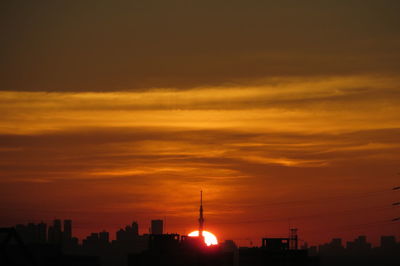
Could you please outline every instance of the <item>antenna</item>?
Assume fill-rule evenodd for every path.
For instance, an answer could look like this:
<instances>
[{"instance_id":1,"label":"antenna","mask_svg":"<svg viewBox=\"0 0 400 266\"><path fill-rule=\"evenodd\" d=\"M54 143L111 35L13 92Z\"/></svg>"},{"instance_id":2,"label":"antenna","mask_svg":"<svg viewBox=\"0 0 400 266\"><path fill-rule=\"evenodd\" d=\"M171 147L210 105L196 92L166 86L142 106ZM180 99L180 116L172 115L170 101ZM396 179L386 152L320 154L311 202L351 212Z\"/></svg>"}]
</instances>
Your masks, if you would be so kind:
<instances>
[{"instance_id":1,"label":"antenna","mask_svg":"<svg viewBox=\"0 0 400 266\"><path fill-rule=\"evenodd\" d=\"M289 249L293 250L297 250L298 246L298 234L297 236L298 229L296 228L292 228L290 229L289 240Z\"/></svg>"},{"instance_id":2,"label":"antenna","mask_svg":"<svg viewBox=\"0 0 400 266\"><path fill-rule=\"evenodd\" d=\"M164 216L164 221L163 225L164 229L163 227L164 233L165 234L167 234L167 218L168 217Z\"/></svg>"},{"instance_id":3,"label":"antenna","mask_svg":"<svg viewBox=\"0 0 400 266\"><path fill-rule=\"evenodd\" d=\"M203 213L202 196L202 189L200 192L200 202L199 217L199 221L198 219L199 223L199 237L203 237L203 233L204 221Z\"/></svg>"}]
</instances>

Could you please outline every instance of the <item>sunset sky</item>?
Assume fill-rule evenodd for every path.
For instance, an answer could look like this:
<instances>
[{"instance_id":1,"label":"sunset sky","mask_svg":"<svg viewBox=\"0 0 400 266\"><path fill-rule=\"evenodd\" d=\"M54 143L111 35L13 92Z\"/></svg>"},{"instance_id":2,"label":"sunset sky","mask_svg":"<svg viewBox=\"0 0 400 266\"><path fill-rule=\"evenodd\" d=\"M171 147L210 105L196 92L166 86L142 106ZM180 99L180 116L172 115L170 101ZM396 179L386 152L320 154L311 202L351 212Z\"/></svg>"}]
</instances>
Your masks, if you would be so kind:
<instances>
[{"instance_id":1,"label":"sunset sky","mask_svg":"<svg viewBox=\"0 0 400 266\"><path fill-rule=\"evenodd\" d=\"M333 237L343 237L346 241L364 233L375 243L380 235L400 235L400 223L389 222L400 215L400 208L390 206L400 199L400 192L391 190L400 184L400 1L214 1L98 1L1 1L0 9L0 226L72 218L76 236L83 237L93 231L110 230L112 238L116 230L136 220L142 233L147 233L150 219L167 219L166 231L186 234L197 228L199 191L204 190L205 228L223 239L233 239L244 246L266 237L287 236L289 224L299 229L299 237L311 244L329 241Z\"/></svg>"}]
</instances>

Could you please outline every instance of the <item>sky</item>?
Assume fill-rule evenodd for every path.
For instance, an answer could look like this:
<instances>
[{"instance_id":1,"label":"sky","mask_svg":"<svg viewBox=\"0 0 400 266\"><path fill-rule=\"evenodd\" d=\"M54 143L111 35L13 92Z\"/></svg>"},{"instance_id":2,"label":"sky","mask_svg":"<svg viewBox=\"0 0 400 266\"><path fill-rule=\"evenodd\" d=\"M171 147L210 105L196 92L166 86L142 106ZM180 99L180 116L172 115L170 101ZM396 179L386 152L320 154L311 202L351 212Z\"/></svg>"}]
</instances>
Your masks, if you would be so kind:
<instances>
[{"instance_id":1,"label":"sky","mask_svg":"<svg viewBox=\"0 0 400 266\"><path fill-rule=\"evenodd\" d=\"M1 1L0 9L0 226L72 218L76 236L83 237L93 231L110 230L112 238L116 230L138 220L141 233L147 233L150 219L166 219L166 231L184 234L196 229L200 189L204 191L205 228L221 239L233 239L241 245L257 244L262 237L287 237L289 226L299 228L299 238L311 244L326 242L335 236L350 240L363 233L376 244L380 235L395 235L400 238L399 224L390 221L400 215L400 209L390 205L400 200L400 193L391 189L400 185L400 22L398 1L163 1Z\"/></svg>"}]
</instances>

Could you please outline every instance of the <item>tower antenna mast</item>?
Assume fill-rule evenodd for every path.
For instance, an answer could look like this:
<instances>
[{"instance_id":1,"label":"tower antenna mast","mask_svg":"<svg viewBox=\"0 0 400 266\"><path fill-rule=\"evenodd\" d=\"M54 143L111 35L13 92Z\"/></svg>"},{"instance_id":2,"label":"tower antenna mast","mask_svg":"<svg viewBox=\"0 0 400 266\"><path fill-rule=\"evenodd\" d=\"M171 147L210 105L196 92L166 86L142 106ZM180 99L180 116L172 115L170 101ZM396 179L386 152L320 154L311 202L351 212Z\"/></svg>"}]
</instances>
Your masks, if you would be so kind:
<instances>
[{"instance_id":1,"label":"tower antenna mast","mask_svg":"<svg viewBox=\"0 0 400 266\"><path fill-rule=\"evenodd\" d=\"M200 192L200 201L199 218L199 237L203 237L204 221L203 213L202 196L202 189Z\"/></svg>"}]
</instances>

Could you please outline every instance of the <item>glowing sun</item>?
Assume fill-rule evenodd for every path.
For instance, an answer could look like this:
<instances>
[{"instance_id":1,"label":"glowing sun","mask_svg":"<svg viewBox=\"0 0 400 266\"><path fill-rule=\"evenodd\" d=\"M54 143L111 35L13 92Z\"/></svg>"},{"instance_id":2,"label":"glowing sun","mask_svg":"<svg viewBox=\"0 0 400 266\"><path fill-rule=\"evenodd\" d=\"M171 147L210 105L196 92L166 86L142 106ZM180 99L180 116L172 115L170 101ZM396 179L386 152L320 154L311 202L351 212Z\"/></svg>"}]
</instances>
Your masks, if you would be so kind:
<instances>
[{"instance_id":1,"label":"glowing sun","mask_svg":"<svg viewBox=\"0 0 400 266\"><path fill-rule=\"evenodd\" d=\"M213 245L217 245L218 243L218 241L215 235L207 231L203 231L204 241L207 246ZM187 236L192 237L198 237L199 235L199 231L193 231Z\"/></svg>"}]
</instances>

